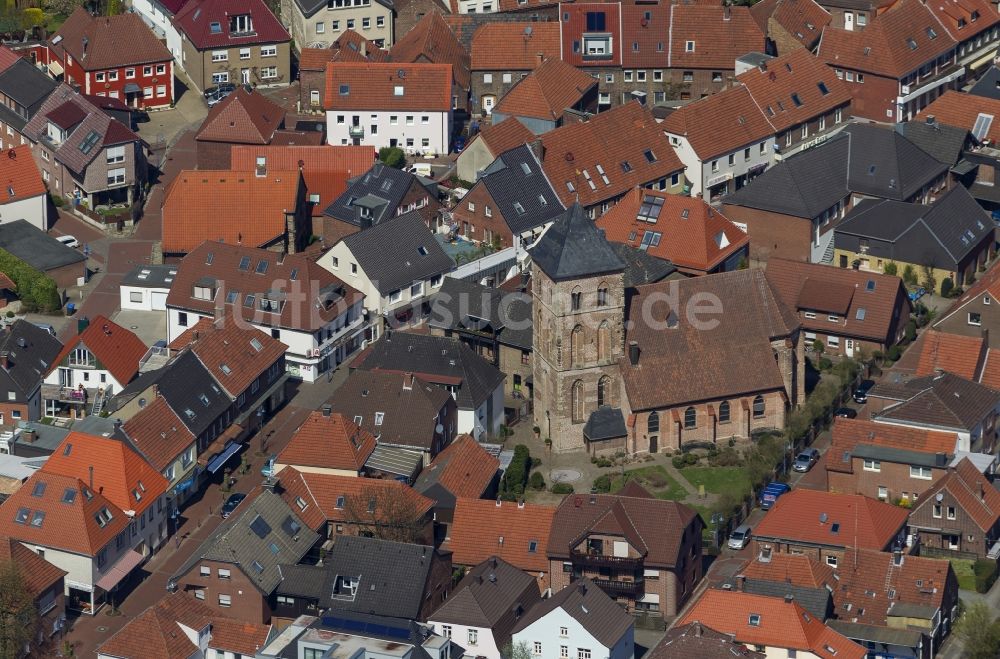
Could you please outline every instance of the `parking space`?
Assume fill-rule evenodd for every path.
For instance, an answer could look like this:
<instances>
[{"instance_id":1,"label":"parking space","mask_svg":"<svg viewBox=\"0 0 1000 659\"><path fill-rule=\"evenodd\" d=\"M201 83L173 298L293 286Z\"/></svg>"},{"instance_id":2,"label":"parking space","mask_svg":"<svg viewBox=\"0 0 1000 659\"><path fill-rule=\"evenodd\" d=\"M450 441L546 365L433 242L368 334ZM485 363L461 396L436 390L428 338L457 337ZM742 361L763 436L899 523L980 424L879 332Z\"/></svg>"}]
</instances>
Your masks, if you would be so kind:
<instances>
[{"instance_id":1,"label":"parking space","mask_svg":"<svg viewBox=\"0 0 1000 659\"><path fill-rule=\"evenodd\" d=\"M179 135L185 131L200 126L208 114L208 107L198 90L185 84L184 79L178 71L176 91L179 95L173 108L148 113L148 121L143 121L137 124L137 131L141 138L151 145L173 144Z\"/></svg>"}]
</instances>

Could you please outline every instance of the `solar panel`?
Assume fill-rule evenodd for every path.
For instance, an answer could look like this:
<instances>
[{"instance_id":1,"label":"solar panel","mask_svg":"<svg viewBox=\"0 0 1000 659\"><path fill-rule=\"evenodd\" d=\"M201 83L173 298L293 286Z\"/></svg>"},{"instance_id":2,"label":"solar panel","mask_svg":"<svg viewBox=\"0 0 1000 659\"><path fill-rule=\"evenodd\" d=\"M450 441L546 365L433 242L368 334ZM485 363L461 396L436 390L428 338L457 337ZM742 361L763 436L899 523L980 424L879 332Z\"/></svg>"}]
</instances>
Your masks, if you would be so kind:
<instances>
[{"instance_id":1,"label":"solar panel","mask_svg":"<svg viewBox=\"0 0 1000 659\"><path fill-rule=\"evenodd\" d=\"M250 523L250 528L260 539L264 539L272 530L266 521L259 515Z\"/></svg>"},{"instance_id":2,"label":"solar panel","mask_svg":"<svg viewBox=\"0 0 1000 659\"><path fill-rule=\"evenodd\" d=\"M301 530L301 525L290 515L285 518L282 524L282 528L289 537L295 537Z\"/></svg>"}]
</instances>

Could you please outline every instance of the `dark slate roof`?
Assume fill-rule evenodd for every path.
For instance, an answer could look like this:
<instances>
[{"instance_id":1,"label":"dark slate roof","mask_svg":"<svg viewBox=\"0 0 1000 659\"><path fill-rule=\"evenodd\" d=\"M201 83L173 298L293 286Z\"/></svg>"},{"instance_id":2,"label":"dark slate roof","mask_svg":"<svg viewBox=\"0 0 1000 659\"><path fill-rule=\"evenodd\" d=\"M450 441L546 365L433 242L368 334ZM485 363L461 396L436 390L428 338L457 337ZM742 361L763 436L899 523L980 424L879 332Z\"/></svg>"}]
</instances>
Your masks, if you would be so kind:
<instances>
[{"instance_id":1,"label":"dark slate roof","mask_svg":"<svg viewBox=\"0 0 1000 659\"><path fill-rule=\"evenodd\" d=\"M169 364L161 369L162 373L156 380L159 395L165 398L170 407L193 434L199 437L233 402L218 385L212 376L192 350L185 350ZM210 402L206 407L202 395Z\"/></svg>"},{"instance_id":2,"label":"dark slate roof","mask_svg":"<svg viewBox=\"0 0 1000 659\"><path fill-rule=\"evenodd\" d=\"M884 241L892 244L891 259L908 263L934 263L946 269L960 263L985 237L994 231L992 220L964 186L958 185L930 206L886 200L864 200L855 206L836 227L836 235L848 235Z\"/></svg>"},{"instance_id":3,"label":"dark slate roof","mask_svg":"<svg viewBox=\"0 0 1000 659\"><path fill-rule=\"evenodd\" d=\"M609 242L579 204L575 204L568 209L550 226L529 251L532 261L553 280L562 280L623 271L626 265L612 248Z\"/></svg>"},{"instance_id":4,"label":"dark slate roof","mask_svg":"<svg viewBox=\"0 0 1000 659\"><path fill-rule=\"evenodd\" d=\"M832 616L834 607L831 593L825 588L812 588L775 581L752 579L746 579L743 586L743 590L748 593L779 598L785 598L789 596L807 611L823 621Z\"/></svg>"},{"instance_id":5,"label":"dark slate roof","mask_svg":"<svg viewBox=\"0 0 1000 659\"><path fill-rule=\"evenodd\" d=\"M516 235L543 225L558 217L564 210L559 198L555 193L532 150L525 144L503 153L487 167L480 181L485 186L512 233ZM521 212L516 209L514 203L520 204Z\"/></svg>"},{"instance_id":6,"label":"dark slate roof","mask_svg":"<svg viewBox=\"0 0 1000 659\"><path fill-rule=\"evenodd\" d=\"M488 331L496 332L499 343L528 350L532 349L532 305L530 295L523 293L511 293L487 287L475 282L447 277L432 302L432 311L429 323L430 327L455 330Z\"/></svg>"},{"instance_id":7,"label":"dark slate roof","mask_svg":"<svg viewBox=\"0 0 1000 659\"><path fill-rule=\"evenodd\" d=\"M419 619L421 607L424 601L435 551L434 547L358 536L340 536L326 558L326 588L319 606L336 611L348 611L402 619ZM332 595L337 576L361 577L354 599Z\"/></svg>"},{"instance_id":8,"label":"dark slate roof","mask_svg":"<svg viewBox=\"0 0 1000 659\"><path fill-rule=\"evenodd\" d=\"M366 370L378 370L411 373L430 382L435 382L435 377L461 381L455 400L460 409L476 409L504 380L504 374L458 339L400 332L391 332L371 346L368 352L355 362L356 367Z\"/></svg>"},{"instance_id":9,"label":"dark slate roof","mask_svg":"<svg viewBox=\"0 0 1000 659\"><path fill-rule=\"evenodd\" d=\"M915 425L923 427L953 429L970 431L983 422L1000 403L1000 394L984 385L945 372L897 383L890 382L877 384L870 392L870 396L904 401L886 408L875 416L875 420Z\"/></svg>"},{"instance_id":10,"label":"dark slate roof","mask_svg":"<svg viewBox=\"0 0 1000 659\"><path fill-rule=\"evenodd\" d=\"M961 159L963 150L972 138L968 130L943 124L939 122L929 123L925 121L912 121L896 125L898 129L904 137L936 160L949 166L953 166Z\"/></svg>"},{"instance_id":11,"label":"dark slate roof","mask_svg":"<svg viewBox=\"0 0 1000 659\"><path fill-rule=\"evenodd\" d=\"M673 627L655 647L646 655L646 659L716 659L732 657L739 659L766 659L765 653L748 650L742 643L735 641L733 635L721 633L696 621L685 625Z\"/></svg>"},{"instance_id":12,"label":"dark slate roof","mask_svg":"<svg viewBox=\"0 0 1000 659\"><path fill-rule=\"evenodd\" d=\"M450 271L454 266L454 262L445 252L423 220L418 211L411 211L348 236L343 239L365 274L383 296L414 283Z\"/></svg>"},{"instance_id":13,"label":"dark slate roof","mask_svg":"<svg viewBox=\"0 0 1000 659\"><path fill-rule=\"evenodd\" d=\"M154 265L145 264L135 266L130 272L126 274L122 280L122 285L150 288L170 288L178 269L177 265Z\"/></svg>"},{"instance_id":14,"label":"dark slate roof","mask_svg":"<svg viewBox=\"0 0 1000 659\"><path fill-rule=\"evenodd\" d=\"M625 437L626 431L624 418L620 408L607 406L603 406L592 412L583 429L584 437L590 441L599 441Z\"/></svg>"},{"instance_id":15,"label":"dark slate roof","mask_svg":"<svg viewBox=\"0 0 1000 659\"><path fill-rule=\"evenodd\" d=\"M381 222L396 216L396 211L405 195L415 181L419 183L419 179L410 173L376 162L367 173L349 181L347 189L324 210L323 214L361 227L359 206L363 206L371 210L371 224L376 225ZM434 190L429 190L436 200L436 185Z\"/></svg>"},{"instance_id":16,"label":"dark slate roof","mask_svg":"<svg viewBox=\"0 0 1000 659\"><path fill-rule=\"evenodd\" d=\"M492 629L496 640L503 641L509 637L517 616L507 614L518 609L525 612L540 600L539 588L534 577L496 557L491 557L468 572L449 597L428 619L437 623L451 624Z\"/></svg>"},{"instance_id":17,"label":"dark slate roof","mask_svg":"<svg viewBox=\"0 0 1000 659\"><path fill-rule=\"evenodd\" d=\"M295 3L304 17L308 19L315 15L319 10L327 8L328 0L295 0ZM392 9L394 5L393 0L374 0L387 8Z\"/></svg>"},{"instance_id":18,"label":"dark slate roof","mask_svg":"<svg viewBox=\"0 0 1000 659\"><path fill-rule=\"evenodd\" d=\"M884 626L869 625L860 623L854 623L847 620L830 620L825 623L832 630L856 642L868 642L880 644L914 648L918 647L924 640L923 634L917 629L902 629Z\"/></svg>"},{"instance_id":19,"label":"dark slate roof","mask_svg":"<svg viewBox=\"0 0 1000 659\"><path fill-rule=\"evenodd\" d=\"M4 121L19 131L38 110L44 101L59 84L25 59L20 59L0 74L0 92L25 108L27 116L21 116L6 106L1 105Z\"/></svg>"},{"instance_id":20,"label":"dark slate roof","mask_svg":"<svg viewBox=\"0 0 1000 659\"><path fill-rule=\"evenodd\" d=\"M611 242L610 246L625 265L624 284L626 288L659 282L677 272L677 268L671 261L650 255L647 251L636 248L624 243Z\"/></svg>"},{"instance_id":21,"label":"dark slate roof","mask_svg":"<svg viewBox=\"0 0 1000 659\"><path fill-rule=\"evenodd\" d=\"M311 565L293 565L281 565L280 570L282 580L276 587L274 591L276 594L318 600L327 594L327 569L321 566Z\"/></svg>"},{"instance_id":22,"label":"dark slate roof","mask_svg":"<svg viewBox=\"0 0 1000 659\"><path fill-rule=\"evenodd\" d=\"M68 247L23 219L0 223L0 248L4 249L36 269L44 272L75 263L83 262L85 258L81 252ZM82 266L79 274L83 275Z\"/></svg>"},{"instance_id":23,"label":"dark slate roof","mask_svg":"<svg viewBox=\"0 0 1000 659\"><path fill-rule=\"evenodd\" d=\"M938 161L894 130L872 124L852 124L842 130L849 136L851 142L848 163L848 187L853 192L889 199L902 200L910 198L936 177L947 171L949 165Z\"/></svg>"},{"instance_id":24,"label":"dark slate roof","mask_svg":"<svg viewBox=\"0 0 1000 659\"><path fill-rule=\"evenodd\" d=\"M969 94L977 96L1000 100L1000 70L994 64L986 72L980 80L969 90Z\"/></svg>"},{"instance_id":25,"label":"dark slate roof","mask_svg":"<svg viewBox=\"0 0 1000 659\"><path fill-rule=\"evenodd\" d=\"M634 618L609 597L588 578L582 578L535 605L518 622L511 633L516 634L544 617L557 608L561 608L578 622L596 639L605 647L612 648L634 624Z\"/></svg>"},{"instance_id":26,"label":"dark slate roof","mask_svg":"<svg viewBox=\"0 0 1000 659\"><path fill-rule=\"evenodd\" d=\"M0 391L14 391L17 402L24 403L29 395L41 382L62 349L62 343L47 331L21 318L0 332L0 351L7 352L9 356L7 369L0 368Z\"/></svg>"}]
</instances>

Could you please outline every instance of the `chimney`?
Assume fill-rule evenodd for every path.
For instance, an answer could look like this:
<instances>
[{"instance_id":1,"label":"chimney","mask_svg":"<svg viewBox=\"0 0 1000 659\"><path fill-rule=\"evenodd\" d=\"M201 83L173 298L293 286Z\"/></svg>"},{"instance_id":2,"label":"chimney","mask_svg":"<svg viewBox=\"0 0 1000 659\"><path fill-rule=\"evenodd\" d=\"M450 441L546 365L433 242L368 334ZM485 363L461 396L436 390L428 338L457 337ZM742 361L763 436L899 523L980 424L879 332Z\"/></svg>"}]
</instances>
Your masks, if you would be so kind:
<instances>
[{"instance_id":1,"label":"chimney","mask_svg":"<svg viewBox=\"0 0 1000 659\"><path fill-rule=\"evenodd\" d=\"M638 342L633 340L629 342L629 360L631 365L634 366L638 365L640 352L639 346Z\"/></svg>"},{"instance_id":2,"label":"chimney","mask_svg":"<svg viewBox=\"0 0 1000 659\"><path fill-rule=\"evenodd\" d=\"M536 52L536 57L535 68L536 68L540 67L543 63L545 58L544 57L544 53L540 52L538 52L537 54Z\"/></svg>"},{"instance_id":3,"label":"chimney","mask_svg":"<svg viewBox=\"0 0 1000 659\"><path fill-rule=\"evenodd\" d=\"M359 51L362 57L367 57L367 43L368 43L367 39L362 39L359 45Z\"/></svg>"},{"instance_id":4,"label":"chimney","mask_svg":"<svg viewBox=\"0 0 1000 659\"><path fill-rule=\"evenodd\" d=\"M931 125L932 126L936 125L936 116L932 114L930 114L926 116L925 121L927 125Z\"/></svg>"},{"instance_id":5,"label":"chimney","mask_svg":"<svg viewBox=\"0 0 1000 659\"><path fill-rule=\"evenodd\" d=\"M9 369L9 351L0 351L0 366L5 370Z\"/></svg>"},{"instance_id":6,"label":"chimney","mask_svg":"<svg viewBox=\"0 0 1000 659\"><path fill-rule=\"evenodd\" d=\"M28 444L33 444L37 437L36 431L32 428L25 428L21 433L20 437L22 441Z\"/></svg>"},{"instance_id":7,"label":"chimney","mask_svg":"<svg viewBox=\"0 0 1000 659\"><path fill-rule=\"evenodd\" d=\"M93 481L94 467L90 465L89 470L89 486L92 491L94 487Z\"/></svg>"},{"instance_id":8,"label":"chimney","mask_svg":"<svg viewBox=\"0 0 1000 659\"><path fill-rule=\"evenodd\" d=\"M403 384L403 390L412 390L414 385L415 377L412 372L404 373Z\"/></svg>"},{"instance_id":9,"label":"chimney","mask_svg":"<svg viewBox=\"0 0 1000 659\"><path fill-rule=\"evenodd\" d=\"M736 589L741 592L745 590L745 583L746 579L745 575L737 575L736 580Z\"/></svg>"},{"instance_id":10,"label":"chimney","mask_svg":"<svg viewBox=\"0 0 1000 659\"><path fill-rule=\"evenodd\" d=\"M332 413L332 406L329 404L324 404L322 407L322 415L325 417L330 417Z\"/></svg>"},{"instance_id":11,"label":"chimney","mask_svg":"<svg viewBox=\"0 0 1000 659\"><path fill-rule=\"evenodd\" d=\"M263 489L268 491L272 493L275 493L278 482L278 478L275 476L269 476L264 479L261 484Z\"/></svg>"},{"instance_id":12,"label":"chimney","mask_svg":"<svg viewBox=\"0 0 1000 659\"><path fill-rule=\"evenodd\" d=\"M519 290L523 293L527 293L527 286L530 276L528 272L522 272L521 274Z\"/></svg>"},{"instance_id":13,"label":"chimney","mask_svg":"<svg viewBox=\"0 0 1000 659\"><path fill-rule=\"evenodd\" d=\"M786 604L790 604L793 602L794 598L792 594L788 593L784 595L784 600Z\"/></svg>"}]
</instances>

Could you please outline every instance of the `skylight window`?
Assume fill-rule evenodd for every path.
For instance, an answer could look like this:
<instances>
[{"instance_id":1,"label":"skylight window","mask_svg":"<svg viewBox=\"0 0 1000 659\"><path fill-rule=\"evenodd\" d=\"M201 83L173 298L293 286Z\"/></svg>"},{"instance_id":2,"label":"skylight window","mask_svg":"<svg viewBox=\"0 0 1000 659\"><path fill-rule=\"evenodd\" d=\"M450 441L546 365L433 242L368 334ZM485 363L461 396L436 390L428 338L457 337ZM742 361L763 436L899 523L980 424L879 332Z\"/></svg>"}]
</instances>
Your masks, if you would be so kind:
<instances>
[{"instance_id":1,"label":"skylight window","mask_svg":"<svg viewBox=\"0 0 1000 659\"><path fill-rule=\"evenodd\" d=\"M252 562L252 566L254 570L257 574L261 574L263 572L264 568L262 564L258 561L256 561L256 560Z\"/></svg>"},{"instance_id":2,"label":"skylight window","mask_svg":"<svg viewBox=\"0 0 1000 659\"><path fill-rule=\"evenodd\" d=\"M513 206L518 215L522 215L525 214L525 210L521 203L519 202L514 202Z\"/></svg>"},{"instance_id":3,"label":"skylight window","mask_svg":"<svg viewBox=\"0 0 1000 659\"><path fill-rule=\"evenodd\" d=\"M662 209L664 201L662 197L651 195L644 195L642 204L637 215L638 220L650 223L656 223Z\"/></svg>"},{"instance_id":4,"label":"skylight window","mask_svg":"<svg viewBox=\"0 0 1000 659\"><path fill-rule=\"evenodd\" d=\"M292 281L296 281L298 278L298 269L293 268L288 278Z\"/></svg>"},{"instance_id":5,"label":"skylight window","mask_svg":"<svg viewBox=\"0 0 1000 659\"><path fill-rule=\"evenodd\" d=\"M19 524L26 524L29 518L30 514L30 509L22 507L17 510L15 517L15 522Z\"/></svg>"},{"instance_id":6,"label":"skylight window","mask_svg":"<svg viewBox=\"0 0 1000 659\"><path fill-rule=\"evenodd\" d=\"M758 614L750 613L748 620L748 624L751 626L759 627L761 623L761 616Z\"/></svg>"},{"instance_id":7,"label":"skylight window","mask_svg":"<svg viewBox=\"0 0 1000 659\"><path fill-rule=\"evenodd\" d=\"M875 290L876 288L876 283L874 280L870 279L868 280L867 280L865 288L867 292L871 292Z\"/></svg>"},{"instance_id":8,"label":"skylight window","mask_svg":"<svg viewBox=\"0 0 1000 659\"><path fill-rule=\"evenodd\" d=\"M45 511L35 510L31 521L31 525L35 527L41 527L44 521L45 517Z\"/></svg>"},{"instance_id":9,"label":"skylight window","mask_svg":"<svg viewBox=\"0 0 1000 659\"><path fill-rule=\"evenodd\" d=\"M87 135L85 139L79 144L79 150L84 154L89 154L100 139L100 134L96 131L91 130Z\"/></svg>"},{"instance_id":10,"label":"skylight window","mask_svg":"<svg viewBox=\"0 0 1000 659\"><path fill-rule=\"evenodd\" d=\"M239 291L235 290L231 290L227 292L226 300L228 304L232 304L236 302L239 295Z\"/></svg>"},{"instance_id":11,"label":"skylight window","mask_svg":"<svg viewBox=\"0 0 1000 659\"><path fill-rule=\"evenodd\" d=\"M626 160L621 162L621 168L623 172L627 173L631 171L632 171L632 167L630 163Z\"/></svg>"},{"instance_id":12,"label":"skylight window","mask_svg":"<svg viewBox=\"0 0 1000 659\"><path fill-rule=\"evenodd\" d=\"M345 507L346 499L345 501L345 496L341 495L337 497L337 498L335 506L337 509L342 509Z\"/></svg>"},{"instance_id":13,"label":"skylight window","mask_svg":"<svg viewBox=\"0 0 1000 659\"><path fill-rule=\"evenodd\" d=\"M210 265L213 263L214 257L214 253L212 252L208 252L206 256L205 264Z\"/></svg>"},{"instance_id":14,"label":"skylight window","mask_svg":"<svg viewBox=\"0 0 1000 659\"><path fill-rule=\"evenodd\" d=\"M221 23L219 22L210 22L210 34L221 34L222 30Z\"/></svg>"},{"instance_id":15,"label":"skylight window","mask_svg":"<svg viewBox=\"0 0 1000 659\"><path fill-rule=\"evenodd\" d=\"M350 87L349 84L343 84L339 85L339 94L343 96L349 95L350 91Z\"/></svg>"},{"instance_id":16,"label":"skylight window","mask_svg":"<svg viewBox=\"0 0 1000 659\"><path fill-rule=\"evenodd\" d=\"M428 251L426 247L422 245L417 248L418 253L422 256L426 256L428 255Z\"/></svg>"},{"instance_id":17,"label":"skylight window","mask_svg":"<svg viewBox=\"0 0 1000 659\"><path fill-rule=\"evenodd\" d=\"M46 489L46 483L43 481L37 481L33 489L32 496L37 497L42 497Z\"/></svg>"},{"instance_id":18,"label":"skylight window","mask_svg":"<svg viewBox=\"0 0 1000 659\"><path fill-rule=\"evenodd\" d=\"M654 152L650 149L644 150L644 155L646 159L649 163L653 163L658 162Z\"/></svg>"},{"instance_id":19,"label":"skylight window","mask_svg":"<svg viewBox=\"0 0 1000 659\"><path fill-rule=\"evenodd\" d=\"M529 175L531 174L531 170L529 165L525 162L521 162L520 165L522 171L525 175Z\"/></svg>"},{"instance_id":20,"label":"skylight window","mask_svg":"<svg viewBox=\"0 0 1000 659\"><path fill-rule=\"evenodd\" d=\"M253 338L250 342L251 347L257 352L261 352L263 347L261 343L257 338Z\"/></svg>"},{"instance_id":21,"label":"skylight window","mask_svg":"<svg viewBox=\"0 0 1000 659\"><path fill-rule=\"evenodd\" d=\"M247 294L244 298L243 306L247 308L253 307L255 300L255 295L251 294Z\"/></svg>"},{"instance_id":22,"label":"skylight window","mask_svg":"<svg viewBox=\"0 0 1000 659\"><path fill-rule=\"evenodd\" d=\"M866 309L864 308L858 308L856 312L856 320L860 321L864 321L866 316Z\"/></svg>"},{"instance_id":23,"label":"skylight window","mask_svg":"<svg viewBox=\"0 0 1000 659\"><path fill-rule=\"evenodd\" d=\"M62 497L61 502L68 504L72 504L75 502L76 494L76 490L72 488L66 488Z\"/></svg>"},{"instance_id":24,"label":"skylight window","mask_svg":"<svg viewBox=\"0 0 1000 659\"><path fill-rule=\"evenodd\" d=\"M817 83L818 88L823 96L829 94L829 90L825 82L821 81Z\"/></svg>"},{"instance_id":25,"label":"skylight window","mask_svg":"<svg viewBox=\"0 0 1000 659\"><path fill-rule=\"evenodd\" d=\"M907 44L911 50L916 50L918 46L917 42L911 37L907 39Z\"/></svg>"},{"instance_id":26,"label":"skylight window","mask_svg":"<svg viewBox=\"0 0 1000 659\"><path fill-rule=\"evenodd\" d=\"M926 33L927 35L930 39L934 39L938 36L934 29L932 27L928 26L926 29Z\"/></svg>"},{"instance_id":27,"label":"skylight window","mask_svg":"<svg viewBox=\"0 0 1000 659\"><path fill-rule=\"evenodd\" d=\"M262 540L266 538L271 533L272 529L264 519L263 517L258 514L250 524L250 530Z\"/></svg>"},{"instance_id":28,"label":"skylight window","mask_svg":"<svg viewBox=\"0 0 1000 659\"><path fill-rule=\"evenodd\" d=\"M972 132L975 138L980 142L984 141L988 133L993 119L993 115L979 113L975 122Z\"/></svg>"}]
</instances>

